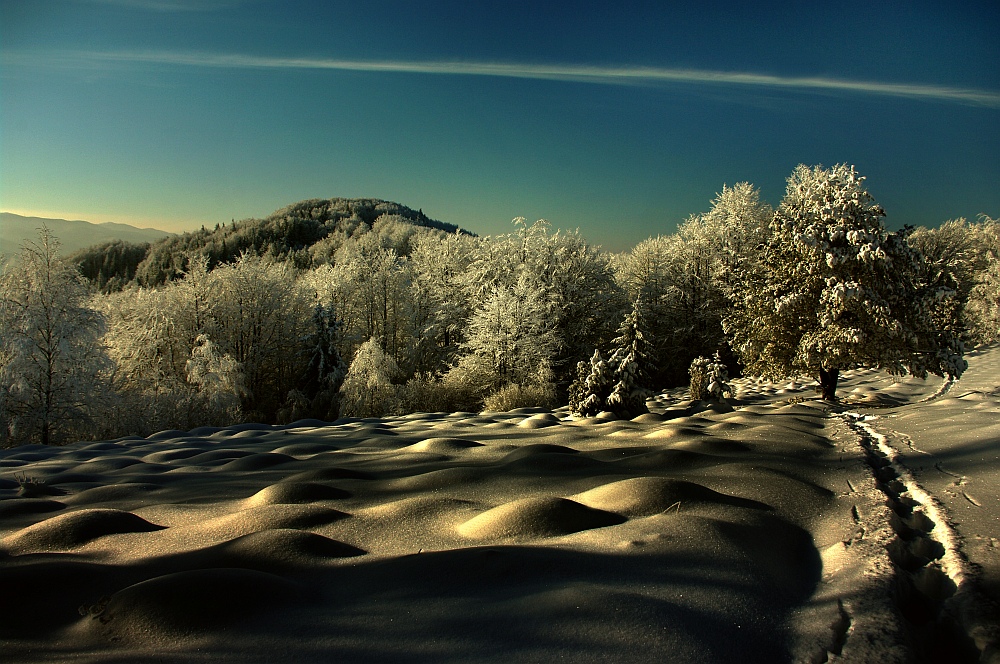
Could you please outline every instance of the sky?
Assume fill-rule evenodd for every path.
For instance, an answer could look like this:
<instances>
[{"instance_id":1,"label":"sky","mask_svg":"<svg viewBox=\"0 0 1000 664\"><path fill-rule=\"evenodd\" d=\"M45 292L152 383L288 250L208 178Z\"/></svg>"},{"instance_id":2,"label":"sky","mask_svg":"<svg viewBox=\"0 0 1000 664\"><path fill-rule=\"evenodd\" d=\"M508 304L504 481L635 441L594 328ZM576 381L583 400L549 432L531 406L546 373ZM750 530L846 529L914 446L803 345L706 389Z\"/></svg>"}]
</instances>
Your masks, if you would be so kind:
<instances>
[{"instance_id":1,"label":"sky","mask_svg":"<svg viewBox=\"0 0 1000 664\"><path fill-rule=\"evenodd\" d=\"M308 198L368 197L392 200L480 234L510 233L512 218L543 219L613 250L623 250L648 237L670 233L689 215L707 211L722 186L749 180L772 205L781 201L787 177L797 164L854 164L887 214L886 226L935 226L950 218L1000 217L1000 10L995 0L980 2L749 3L415 1L301 2L258 0L0 0L0 210L34 216L121 222L177 232L270 213L286 205Z\"/></svg>"}]
</instances>

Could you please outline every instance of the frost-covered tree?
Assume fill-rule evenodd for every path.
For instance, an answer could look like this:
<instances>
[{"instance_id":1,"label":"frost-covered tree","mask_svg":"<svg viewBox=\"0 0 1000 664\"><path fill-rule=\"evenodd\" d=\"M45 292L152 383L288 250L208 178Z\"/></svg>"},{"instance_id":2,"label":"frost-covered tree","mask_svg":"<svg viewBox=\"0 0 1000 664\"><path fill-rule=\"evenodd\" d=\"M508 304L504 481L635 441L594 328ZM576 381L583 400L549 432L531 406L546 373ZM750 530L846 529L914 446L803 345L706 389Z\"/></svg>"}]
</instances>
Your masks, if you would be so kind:
<instances>
[{"instance_id":1,"label":"frost-covered tree","mask_svg":"<svg viewBox=\"0 0 1000 664\"><path fill-rule=\"evenodd\" d=\"M361 345L356 353L340 389L342 415L352 417L380 417L388 413L393 409L396 390L394 383L400 372L394 360L381 347L377 339L370 339Z\"/></svg>"},{"instance_id":2,"label":"frost-covered tree","mask_svg":"<svg viewBox=\"0 0 1000 664\"><path fill-rule=\"evenodd\" d=\"M975 284L970 291L964 310L965 320L970 338L977 343L992 343L1000 340L1000 221L983 215L977 230L983 256L982 264L974 275Z\"/></svg>"},{"instance_id":3,"label":"frost-covered tree","mask_svg":"<svg viewBox=\"0 0 1000 664\"><path fill-rule=\"evenodd\" d=\"M923 259L923 279L929 287L942 288L952 293L939 304L935 311L939 326L945 327L960 335L963 340L972 343L981 342L981 325L977 324L977 302L969 303L984 292L976 287L988 273L989 264L1000 252L999 224L984 215L978 223L970 223L963 219L949 220L937 228L918 228L908 238L909 244L920 252Z\"/></svg>"},{"instance_id":4,"label":"frost-covered tree","mask_svg":"<svg viewBox=\"0 0 1000 664\"><path fill-rule=\"evenodd\" d=\"M296 277L294 268L289 262L278 262L251 254L243 254L235 263L219 266L208 276L213 287L207 332L221 353L230 355L242 368L246 384L244 410L252 417L273 420L289 391L294 388L303 372L303 356L297 342L307 334L311 314L311 302Z\"/></svg>"},{"instance_id":5,"label":"frost-covered tree","mask_svg":"<svg viewBox=\"0 0 1000 664\"><path fill-rule=\"evenodd\" d=\"M949 326L962 336L963 340L973 344L988 343L997 339L1000 320L997 315L997 262L1000 255L1000 222L982 214L977 222L969 223L965 219L949 220L937 228L916 230L908 239L924 258L925 278L929 285L942 287L954 291L954 296L944 301L937 311L942 325Z\"/></svg>"},{"instance_id":6,"label":"frost-covered tree","mask_svg":"<svg viewBox=\"0 0 1000 664\"><path fill-rule=\"evenodd\" d=\"M721 321L728 307L727 292L729 283L743 273L755 259L760 246L769 233L768 224L773 213L771 207L760 200L758 189L743 181L732 187L724 186L713 201L710 212L692 216L682 223L674 235L652 238L639 244L627 255L616 260L617 277L631 298L642 297L648 327L656 333L652 352L657 366L656 379L664 383L679 384L685 379L689 364L696 356L707 355L726 344Z\"/></svg>"},{"instance_id":7,"label":"frost-covered tree","mask_svg":"<svg viewBox=\"0 0 1000 664\"><path fill-rule=\"evenodd\" d=\"M596 415L607 408L607 401L615 384L615 375L599 351L595 349L594 353L589 362L579 362L577 368L577 378L569 387L569 403L570 411L577 415L588 417Z\"/></svg>"},{"instance_id":8,"label":"frost-covered tree","mask_svg":"<svg viewBox=\"0 0 1000 664\"><path fill-rule=\"evenodd\" d=\"M221 353L218 347L205 335L199 335L186 364L187 381L196 387L200 398L195 401L197 408L196 419L203 424L227 424L238 421L241 399L245 393L244 378L240 365L230 355Z\"/></svg>"},{"instance_id":9,"label":"frost-covered tree","mask_svg":"<svg viewBox=\"0 0 1000 664\"><path fill-rule=\"evenodd\" d=\"M648 411L645 402L647 390L643 387L651 367L650 336L645 327L642 312L642 301L637 299L623 320L616 337L612 342L613 350L608 362L614 377L614 382L607 400L607 409L622 417L631 418Z\"/></svg>"},{"instance_id":10,"label":"frost-covered tree","mask_svg":"<svg viewBox=\"0 0 1000 664\"><path fill-rule=\"evenodd\" d=\"M65 443L73 436L87 437L88 427L107 396L106 375L110 365L100 340L103 318L87 305L87 293L77 269L58 257L58 240L43 226L36 241L26 243L13 263L0 274L0 419L3 423L0 440L5 445L32 442L47 444Z\"/></svg>"},{"instance_id":11,"label":"frost-covered tree","mask_svg":"<svg viewBox=\"0 0 1000 664\"><path fill-rule=\"evenodd\" d=\"M733 308L723 324L747 372L766 377L782 377L801 372L818 375L825 399L834 399L840 370L857 366L881 368L897 375L908 372L923 378L927 373L960 375L965 366L962 345L955 335L936 326L933 311L949 291L931 287L921 281L921 256L906 243L906 232L888 233L880 222L885 213L865 188L863 179L852 166L838 165L828 169L799 165L788 179L786 194L771 223L771 234L760 260L732 290Z\"/></svg>"},{"instance_id":12,"label":"frost-covered tree","mask_svg":"<svg viewBox=\"0 0 1000 664\"><path fill-rule=\"evenodd\" d=\"M416 374L442 371L458 354L470 313L470 303L465 295L465 275L471 261L476 242L471 236L459 234L439 235L428 233L415 237L408 263L410 274L407 313L410 344L407 352L409 369Z\"/></svg>"},{"instance_id":13,"label":"frost-covered tree","mask_svg":"<svg viewBox=\"0 0 1000 664\"><path fill-rule=\"evenodd\" d=\"M338 308L348 325L353 326L356 337L362 340L376 338L387 353L391 355L397 363L402 360L407 347L409 335L405 320L409 274L405 267L405 258L397 254L395 248L383 246L381 236L373 232L351 240L338 252L336 272L348 301ZM354 315L350 318L346 317L349 312Z\"/></svg>"},{"instance_id":14,"label":"frost-covered tree","mask_svg":"<svg viewBox=\"0 0 1000 664\"><path fill-rule=\"evenodd\" d=\"M770 233L769 226L774 212L769 204L760 200L760 191L748 182L740 182L731 187L725 185L712 201L711 210L700 217L700 221L722 250L720 259L731 269L738 267L742 263L755 255L757 248L765 242Z\"/></svg>"},{"instance_id":15,"label":"frost-covered tree","mask_svg":"<svg viewBox=\"0 0 1000 664\"><path fill-rule=\"evenodd\" d=\"M554 327L549 303L543 292L525 272L514 285L497 287L473 314L466 332L466 340L463 345L468 354L453 371L464 372L471 387L487 394L512 383L525 385L537 382L537 377L544 374L561 341Z\"/></svg>"},{"instance_id":16,"label":"frost-covered tree","mask_svg":"<svg viewBox=\"0 0 1000 664\"><path fill-rule=\"evenodd\" d=\"M541 220L529 225L520 217L513 220L517 232L504 235L478 239L475 254L466 273L466 299L474 310L482 311L484 303L528 287L531 308L544 318L543 329L550 331L555 343L536 347L546 352L548 363L559 385L568 385L576 362L587 359L592 349L605 344L614 333L614 324L626 302L614 277L608 257L586 243L578 233L551 232L548 222ZM478 325L474 318L469 327Z\"/></svg>"},{"instance_id":17,"label":"frost-covered tree","mask_svg":"<svg viewBox=\"0 0 1000 664\"><path fill-rule=\"evenodd\" d=\"M166 290L130 289L95 299L107 322L103 341L114 367L110 380L117 397L106 419L112 431L109 435L147 435L158 430L196 426L201 423L190 423L186 417L195 389L187 383L185 367L193 347L193 339L188 342L177 321L176 300L167 297Z\"/></svg>"}]
</instances>

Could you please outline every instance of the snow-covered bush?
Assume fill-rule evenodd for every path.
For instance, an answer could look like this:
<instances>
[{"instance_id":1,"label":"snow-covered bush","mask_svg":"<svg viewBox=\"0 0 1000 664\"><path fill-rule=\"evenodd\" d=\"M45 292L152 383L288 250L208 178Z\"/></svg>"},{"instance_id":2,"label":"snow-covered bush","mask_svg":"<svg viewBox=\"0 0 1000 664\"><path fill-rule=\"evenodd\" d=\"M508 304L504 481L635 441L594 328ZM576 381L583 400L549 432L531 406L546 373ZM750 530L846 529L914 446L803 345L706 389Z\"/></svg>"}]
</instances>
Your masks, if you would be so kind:
<instances>
[{"instance_id":1,"label":"snow-covered bush","mask_svg":"<svg viewBox=\"0 0 1000 664\"><path fill-rule=\"evenodd\" d=\"M718 350L712 358L699 357L692 361L689 370L690 378L690 394L692 399L703 400L710 399L719 401L732 396L733 390L729 382L728 369L721 359Z\"/></svg>"},{"instance_id":2,"label":"snow-covered bush","mask_svg":"<svg viewBox=\"0 0 1000 664\"><path fill-rule=\"evenodd\" d=\"M530 384L526 385L512 384L503 387L486 397L484 401L484 409L493 412L504 412L519 408L533 407L550 408L556 406L556 394L555 387L550 383L545 384Z\"/></svg>"},{"instance_id":3,"label":"snow-covered bush","mask_svg":"<svg viewBox=\"0 0 1000 664\"><path fill-rule=\"evenodd\" d=\"M473 391L452 376L440 376L427 371L411 377L406 383L397 388L396 414L407 414L415 412L449 412L478 410L482 399L473 395Z\"/></svg>"}]
</instances>

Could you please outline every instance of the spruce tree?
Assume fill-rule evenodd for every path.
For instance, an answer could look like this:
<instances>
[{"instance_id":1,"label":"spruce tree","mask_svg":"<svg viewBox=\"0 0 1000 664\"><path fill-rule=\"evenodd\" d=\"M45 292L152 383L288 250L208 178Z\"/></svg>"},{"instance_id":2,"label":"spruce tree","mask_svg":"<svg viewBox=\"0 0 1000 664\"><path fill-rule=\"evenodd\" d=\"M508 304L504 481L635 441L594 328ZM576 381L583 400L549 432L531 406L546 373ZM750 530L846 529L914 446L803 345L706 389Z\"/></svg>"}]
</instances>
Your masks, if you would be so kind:
<instances>
[{"instance_id":1,"label":"spruce tree","mask_svg":"<svg viewBox=\"0 0 1000 664\"><path fill-rule=\"evenodd\" d=\"M612 344L614 349L608 362L614 377L614 383L607 399L608 409L620 417L631 418L648 411L645 404L646 390L642 387L648 375L647 370L650 366L650 335L644 330L641 299L636 299L631 310L625 317Z\"/></svg>"},{"instance_id":2,"label":"spruce tree","mask_svg":"<svg viewBox=\"0 0 1000 664\"><path fill-rule=\"evenodd\" d=\"M595 350L589 362L578 362L578 372L576 381L570 386L570 410L575 414L586 417L594 416L607 408L607 400L610 395L614 382L614 376L599 350Z\"/></svg>"}]
</instances>

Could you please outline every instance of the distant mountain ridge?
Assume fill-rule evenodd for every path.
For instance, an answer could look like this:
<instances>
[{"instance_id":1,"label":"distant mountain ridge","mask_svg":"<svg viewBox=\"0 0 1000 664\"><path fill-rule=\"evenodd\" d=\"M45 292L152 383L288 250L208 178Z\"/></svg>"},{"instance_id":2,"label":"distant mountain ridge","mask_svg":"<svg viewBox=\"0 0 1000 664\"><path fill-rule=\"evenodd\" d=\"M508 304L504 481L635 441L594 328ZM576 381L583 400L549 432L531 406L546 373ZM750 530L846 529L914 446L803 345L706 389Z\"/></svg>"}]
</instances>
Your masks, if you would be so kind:
<instances>
[{"instance_id":1,"label":"distant mountain ridge","mask_svg":"<svg viewBox=\"0 0 1000 664\"><path fill-rule=\"evenodd\" d=\"M60 254L66 256L93 245L115 241L122 241L134 244L152 243L174 235L165 231L151 228L140 228L126 224L112 222L96 223L85 221L28 217L7 212L0 212L0 264L16 255L25 242L36 239L39 228L44 224L61 243Z\"/></svg>"}]
</instances>

